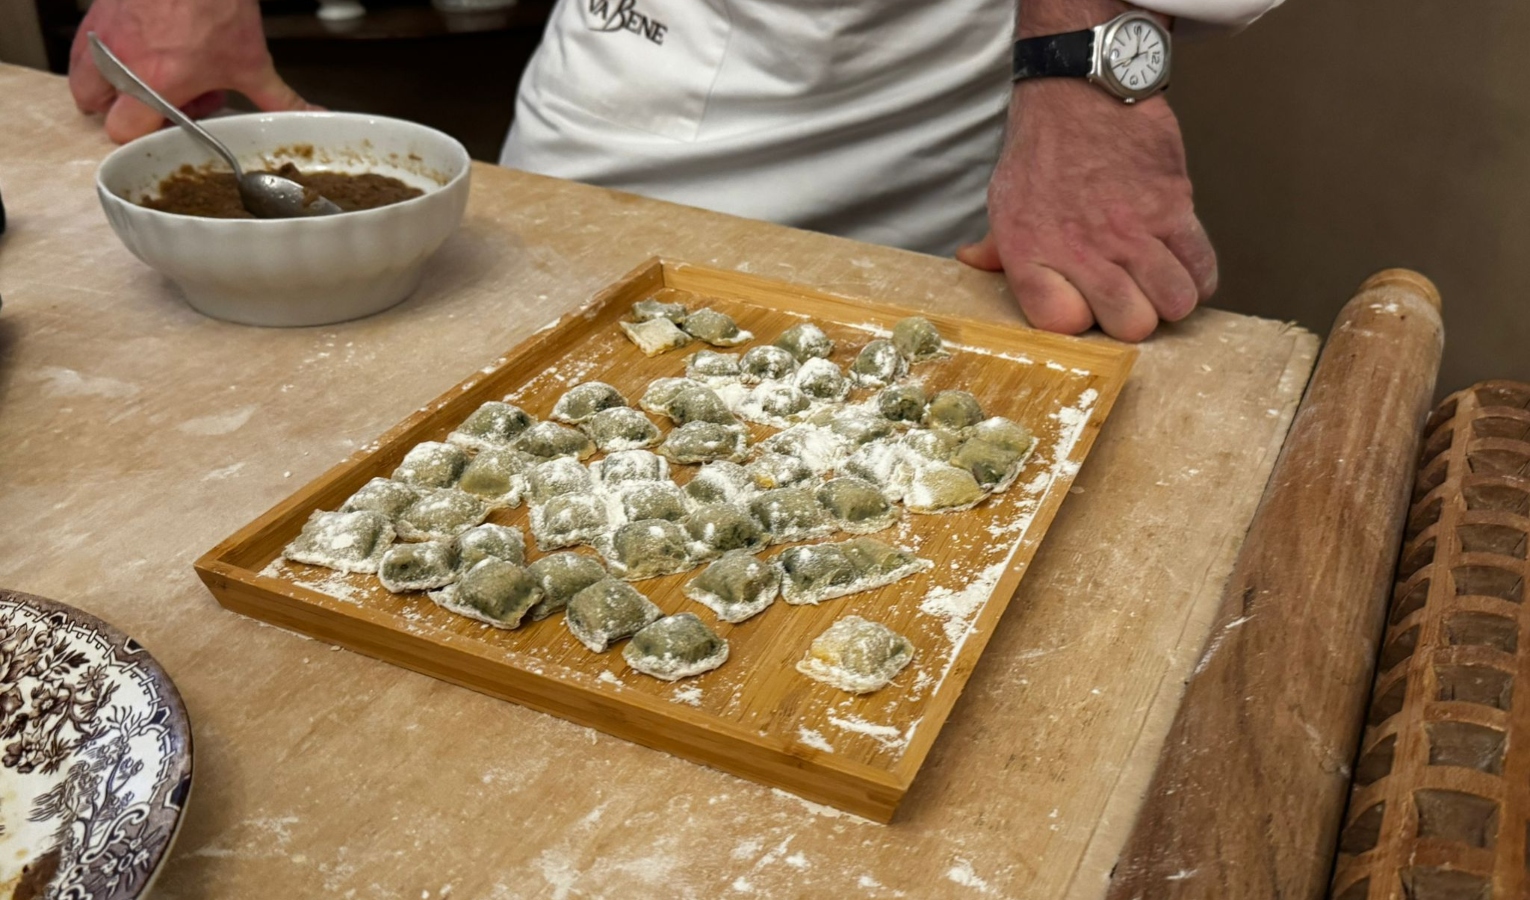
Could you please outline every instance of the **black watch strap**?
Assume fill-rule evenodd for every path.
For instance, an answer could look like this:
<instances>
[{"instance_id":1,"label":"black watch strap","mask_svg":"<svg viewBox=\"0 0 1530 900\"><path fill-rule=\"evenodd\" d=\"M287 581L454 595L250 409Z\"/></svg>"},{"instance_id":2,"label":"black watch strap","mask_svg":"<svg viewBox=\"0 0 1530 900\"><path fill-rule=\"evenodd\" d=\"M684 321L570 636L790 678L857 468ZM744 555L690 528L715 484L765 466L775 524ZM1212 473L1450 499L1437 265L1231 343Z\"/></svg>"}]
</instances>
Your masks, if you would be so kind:
<instances>
[{"instance_id":1,"label":"black watch strap","mask_svg":"<svg viewBox=\"0 0 1530 900\"><path fill-rule=\"evenodd\" d=\"M1080 31L1036 37L1017 41L1013 46L1013 80L1048 77L1089 77L1093 68L1095 32L1090 29Z\"/></svg>"}]
</instances>

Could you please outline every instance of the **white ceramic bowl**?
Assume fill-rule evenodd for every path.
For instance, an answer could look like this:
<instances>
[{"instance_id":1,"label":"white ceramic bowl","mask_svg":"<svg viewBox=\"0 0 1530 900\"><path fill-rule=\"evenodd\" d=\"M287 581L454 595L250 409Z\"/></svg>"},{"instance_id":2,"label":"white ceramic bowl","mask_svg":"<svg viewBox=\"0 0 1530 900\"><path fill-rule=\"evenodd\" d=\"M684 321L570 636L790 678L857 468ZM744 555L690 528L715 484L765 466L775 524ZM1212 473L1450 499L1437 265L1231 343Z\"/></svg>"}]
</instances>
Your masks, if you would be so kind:
<instances>
[{"instance_id":1,"label":"white ceramic bowl","mask_svg":"<svg viewBox=\"0 0 1530 900\"><path fill-rule=\"evenodd\" d=\"M183 165L202 166L217 157L179 129L166 129L127 144L106 157L97 172L97 190L110 225L132 253L176 283L191 306L206 315L233 322L269 326L303 326L333 323L373 314L401 302L418 286L425 261L460 224L468 196L471 160L461 143L438 131L412 122L371 115L323 112L257 113L209 120L202 124L227 144L245 167L261 167L290 161L304 169L381 173L426 191L423 196L385 207L324 217L275 220L216 219L164 213L134 203Z\"/></svg>"}]
</instances>

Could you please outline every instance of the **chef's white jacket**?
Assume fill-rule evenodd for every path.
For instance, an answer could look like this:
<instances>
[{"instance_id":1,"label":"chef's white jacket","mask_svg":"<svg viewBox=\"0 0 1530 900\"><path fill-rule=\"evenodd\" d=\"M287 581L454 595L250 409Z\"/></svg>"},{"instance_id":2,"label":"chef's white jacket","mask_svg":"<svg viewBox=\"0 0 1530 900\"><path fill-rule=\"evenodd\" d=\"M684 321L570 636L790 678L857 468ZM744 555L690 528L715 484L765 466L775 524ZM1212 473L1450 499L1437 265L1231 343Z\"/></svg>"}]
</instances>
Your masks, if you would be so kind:
<instances>
[{"instance_id":1,"label":"chef's white jacket","mask_svg":"<svg viewBox=\"0 0 1530 900\"><path fill-rule=\"evenodd\" d=\"M616 188L680 203L942 255L982 236L986 228L986 185L999 150L1010 89L1009 68L1016 0L560 0L521 82L514 122L500 159L507 166ZM1137 0L1143 8L1218 26L1245 26L1282 0Z\"/></svg>"}]
</instances>

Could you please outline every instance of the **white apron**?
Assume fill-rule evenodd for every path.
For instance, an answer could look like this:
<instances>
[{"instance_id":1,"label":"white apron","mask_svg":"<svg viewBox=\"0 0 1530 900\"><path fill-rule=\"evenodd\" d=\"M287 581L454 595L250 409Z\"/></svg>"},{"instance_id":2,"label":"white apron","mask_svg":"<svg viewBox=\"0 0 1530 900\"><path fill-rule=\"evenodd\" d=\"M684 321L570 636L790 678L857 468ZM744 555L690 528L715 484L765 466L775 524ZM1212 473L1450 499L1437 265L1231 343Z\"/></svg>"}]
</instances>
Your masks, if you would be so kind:
<instances>
[{"instance_id":1,"label":"white apron","mask_svg":"<svg viewBox=\"0 0 1530 900\"><path fill-rule=\"evenodd\" d=\"M942 255L981 237L986 228L986 185L999 150L1010 87L1009 68L1016 0L560 0L521 83L514 123L500 160L506 166L617 188L680 203ZM1280 0L1157 0L1145 5L1249 20Z\"/></svg>"}]
</instances>

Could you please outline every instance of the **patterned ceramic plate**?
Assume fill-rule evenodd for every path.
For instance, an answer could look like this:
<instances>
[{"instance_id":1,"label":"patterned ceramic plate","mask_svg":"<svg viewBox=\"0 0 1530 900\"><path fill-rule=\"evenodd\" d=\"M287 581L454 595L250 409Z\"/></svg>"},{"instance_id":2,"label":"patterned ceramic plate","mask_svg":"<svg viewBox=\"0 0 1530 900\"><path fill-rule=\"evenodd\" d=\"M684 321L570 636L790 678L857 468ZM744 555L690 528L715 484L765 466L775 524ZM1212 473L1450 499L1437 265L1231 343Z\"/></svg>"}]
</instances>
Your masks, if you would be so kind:
<instances>
[{"instance_id":1,"label":"patterned ceramic plate","mask_svg":"<svg viewBox=\"0 0 1530 900\"><path fill-rule=\"evenodd\" d=\"M141 646L109 624L63 604L33 596L0 590L0 898L67 898L71 900L129 900L146 894L175 837L192 782L191 732L183 703L167 674Z\"/></svg>"}]
</instances>

